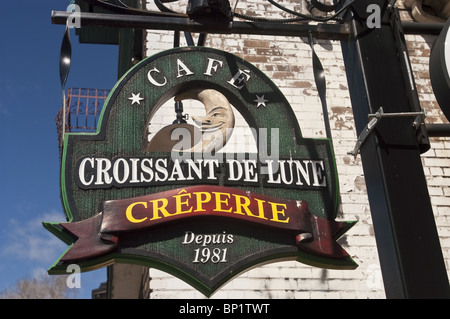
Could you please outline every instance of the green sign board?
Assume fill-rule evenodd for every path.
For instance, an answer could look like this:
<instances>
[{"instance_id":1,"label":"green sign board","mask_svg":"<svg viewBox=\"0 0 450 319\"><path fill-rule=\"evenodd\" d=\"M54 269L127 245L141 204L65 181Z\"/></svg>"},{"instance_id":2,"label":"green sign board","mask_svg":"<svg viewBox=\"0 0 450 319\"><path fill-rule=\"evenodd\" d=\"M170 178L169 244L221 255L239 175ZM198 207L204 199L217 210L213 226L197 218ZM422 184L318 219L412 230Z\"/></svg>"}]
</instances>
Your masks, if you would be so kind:
<instances>
[{"instance_id":1,"label":"green sign board","mask_svg":"<svg viewBox=\"0 0 450 319\"><path fill-rule=\"evenodd\" d=\"M257 265L283 260L293 260L319 267L341 269L353 269L358 267L336 240L355 223L335 221L338 203L338 182L333 151L329 139L303 139L293 109L275 84L256 67L242 59L226 52L202 47L174 48L145 59L129 71L115 86L106 102L95 134L69 133L65 136L61 166L61 194L68 223L44 223L45 227L70 246L50 269L50 273L64 273L68 265L76 263L86 271L106 266L115 262L139 264L160 269L180 278L208 296L237 275ZM153 116L160 106L173 98L178 103L188 99L196 99L205 105L205 117L194 118L196 125L185 124L179 111L177 120L160 130L152 140L147 140ZM234 109L240 113L253 130L258 148L258 153L228 153L219 151L228 141L235 125Z\"/></svg>"}]
</instances>

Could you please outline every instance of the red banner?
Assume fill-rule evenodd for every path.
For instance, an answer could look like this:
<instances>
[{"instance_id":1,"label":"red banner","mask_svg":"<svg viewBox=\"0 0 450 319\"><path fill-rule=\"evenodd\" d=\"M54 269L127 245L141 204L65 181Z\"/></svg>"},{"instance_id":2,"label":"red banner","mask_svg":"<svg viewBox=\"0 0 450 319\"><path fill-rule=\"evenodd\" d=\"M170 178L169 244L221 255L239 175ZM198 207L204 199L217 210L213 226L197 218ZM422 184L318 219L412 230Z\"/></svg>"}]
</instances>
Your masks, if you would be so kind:
<instances>
[{"instance_id":1,"label":"red banner","mask_svg":"<svg viewBox=\"0 0 450 319\"><path fill-rule=\"evenodd\" d=\"M139 197L104 202L102 212L86 220L70 223L62 223L61 226L77 237L77 240L61 259L63 261L72 261L95 258L113 252L117 249L121 234L139 230L149 230L168 223L176 221L207 217L232 219L247 222L252 225L279 229L291 232L299 250L322 256L333 258L343 258L348 257L347 252L335 242L352 224L347 222L338 222L317 217L309 212L307 203L303 201L281 199L227 187L201 185L175 189Z\"/></svg>"}]
</instances>

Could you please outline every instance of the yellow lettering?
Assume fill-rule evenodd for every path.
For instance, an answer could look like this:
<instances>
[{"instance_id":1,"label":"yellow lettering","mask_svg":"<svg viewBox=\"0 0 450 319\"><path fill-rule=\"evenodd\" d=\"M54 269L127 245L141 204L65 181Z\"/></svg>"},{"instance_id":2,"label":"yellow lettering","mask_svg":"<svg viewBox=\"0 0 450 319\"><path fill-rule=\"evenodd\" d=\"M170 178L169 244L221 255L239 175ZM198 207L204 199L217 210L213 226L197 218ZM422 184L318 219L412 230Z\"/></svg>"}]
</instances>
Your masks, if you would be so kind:
<instances>
[{"instance_id":1,"label":"yellow lettering","mask_svg":"<svg viewBox=\"0 0 450 319\"><path fill-rule=\"evenodd\" d=\"M196 197L196 210L194 210L194 212L201 211L206 211L203 207L202 205L209 202L211 199L211 194L208 192L195 192L193 193ZM202 200L202 195L205 195L205 198L203 199Z\"/></svg>"},{"instance_id":2,"label":"yellow lettering","mask_svg":"<svg viewBox=\"0 0 450 319\"><path fill-rule=\"evenodd\" d=\"M146 217L145 217L141 219L136 219L132 214L132 209L137 205L143 205L146 209L147 207L147 202L134 202L127 207L126 212L126 216L129 221L133 223L140 223L146 220L148 218Z\"/></svg>"},{"instance_id":3,"label":"yellow lettering","mask_svg":"<svg viewBox=\"0 0 450 319\"><path fill-rule=\"evenodd\" d=\"M231 212L232 208L231 208L227 210L222 209L222 203L226 205L228 205L228 200L230 198L230 194L226 193L216 192L212 192L215 194L216 208L212 211L230 212ZM228 199L222 199L220 195L224 195L228 197Z\"/></svg>"},{"instance_id":4,"label":"yellow lettering","mask_svg":"<svg viewBox=\"0 0 450 319\"><path fill-rule=\"evenodd\" d=\"M281 220L279 219L279 215L285 216L285 214L284 209L287 209L286 208L286 204L281 204L279 203L267 202L271 205L272 209L272 214L273 218L270 220L273 221L283 223L288 223L289 221L289 216L287 219ZM282 210L278 210L277 206L281 206L285 208L283 209Z\"/></svg>"},{"instance_id":5,"label":"yellow lettering","mask_svg":"<svg viewBox=\"0 0 450 319\"><path fill-rule=\"evenodd\" d=\"M187 210L183 210L182 208L182 204L183 205L189 206L189 199L184 200L186 201L181 201L181 197L186 197L191 198L191 193L186 193L186 189L185 191L184 189L177 194L179 195L175 195L172 197L175 197L176 201L176 213L173 215L188 213L192 212L193 208L194 207L189 207L191 208ZM181 193L185 193L186 194L181 194Z\"/></svg>"},{"instance_id":6,"label":"yellow lettering","mask_svg":"<svg viewBox=\"0 0 450 319\"><path fill-rule=\"evenodd\" d=\"M262 199L253 198L257 201L258 205L258 209L259 215L255 215L251 214L251 216L267 220L269 218L266 218L264 214L264 210L263 203L265 203L265 200L260 200Z\"/></svg>"},{"instance_id":7,"label":"yellow lettering","mask_svg":"<svg viewBox=\"0 0 450 319\"><path fill-rule=\"evenodd\" d=\"M242 207L244 209L247 215L252 216L253 216L248 207L250 204L250 200L248 197L234 194L233 195L236 199L236 210L234 213L245 215L242 211ZM242 203L242 200L244 200L244 203Z\"/></svg>"},{"instance_id":8,"label":"yellow lettering","mask_svg":"<svg viewBox=\"0 0 450 319\"><path fill-rule=\"evenodd\" d=\"M160 219L159 212L161 212L164 217L170 217L171 215L166 209L166 208L168 204L168 200L166 198L163 198L155 200L148 201L153 204L153 218L149 219L151 220ZM160 204L162 205L158 205L158 202L162 203Z\"/></svg>"},{"instance_id":9,"label":"yellow lettering","mask_svg":"<svg viewBox=\"0 0 450 319\"><path fill-rule=\"evenodd\" d=\"M215 205L214 212L220 212L231 213L268 220L270 219L265 214L265 209L269 211L269 207L265 207L265 203L270 204L271 213L271 217L270 221L282 223L289 223L290 217L286 217L287 204L272 202L266 202L265 200L256 198L249 198L248 196L219 192L196 192L190 193L183 189L176 195L171 196L175 199L175 212L169 213L167 209L169 202L169 198L163 198L152 200L148 202L132 202L126 209L126 217L129 222L134 223L141 223L149 219L150 221L182 214L186 214L194 212L202 212L206 211L204 206L212 200L214 195ZM146 209L149 202L152 206L152 216L146 216L142 218L136 218L133 214L136 206L141 205ZM233 205L230 206L231 195L233 195L235 200ZM196 206L190 201L194 193ZM251 204L252 200L256 201L257 205ZM256 210L256 205L258 211L252 211L252 209ZM142 209L136 211L142 211Z\"/></svg>"}]
</instances>

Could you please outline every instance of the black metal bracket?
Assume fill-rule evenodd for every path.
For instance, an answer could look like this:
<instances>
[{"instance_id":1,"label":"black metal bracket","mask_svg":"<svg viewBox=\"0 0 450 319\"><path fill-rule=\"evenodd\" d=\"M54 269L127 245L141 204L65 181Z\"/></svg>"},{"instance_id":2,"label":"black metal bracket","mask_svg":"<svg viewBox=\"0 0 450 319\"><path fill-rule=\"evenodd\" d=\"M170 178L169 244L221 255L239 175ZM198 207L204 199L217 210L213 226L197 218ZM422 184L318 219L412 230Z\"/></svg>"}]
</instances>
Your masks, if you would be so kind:
<instances>
[{"instance_id":1,"label":"black metal bracket","mask_svg":"<svg viewBox=\"0 0 450 319\"><path fill-rule=\"evenodd\" d=\"M178 101L174 104L176 116L176 120L173 121L173 124L178 124L187 123L186 121L189 117L189 115L187 114L183 114L183 103L180 101Z\"/></svg>"},{"instance_id":2,"label":"black metal bracket","mask_svg":"<svg viewBox=\"0 0 450 319\"><path fill-rule=\"evenodd\" d=\"M369 114L368 116L370 120L364 129L361 133L358 138L355 146L353 150L346 154L352 155L356 158L359 153L360 149L366 140L369 135L375 128L379 122L382 118L393 117L416 117L412 125L416 129L424 124L424 120L426 116L425 110L418 112L411 112L389 113L385 113L382 107L380 107L375 114Z\"/></svg>"},{"instance_id":3,"label":"black metal bracket","mask_svg":"<svg viewBox=\"0 0 450 319\"><path fill-rule=\"evenodd\" d=\"M351 33L351 29L347 23L320 23L311 25L307 24L285 24L273 22L257 22L233 21L228 23L202 22L196 22L184 17L148 16L138 15L108 14L90 13L80 12L80 21L81 27L86 26L99 26L140 29L164 30L177 31L184 31L196 33L204 33L206 29L208 33L225 34L244 34L265 35L284 36L309 37L310 34L317 39L344 40L348 39ZM53 24L65 24L71 13L60 11L52 11L51 18Z\"/></svg>"}]
</instances>

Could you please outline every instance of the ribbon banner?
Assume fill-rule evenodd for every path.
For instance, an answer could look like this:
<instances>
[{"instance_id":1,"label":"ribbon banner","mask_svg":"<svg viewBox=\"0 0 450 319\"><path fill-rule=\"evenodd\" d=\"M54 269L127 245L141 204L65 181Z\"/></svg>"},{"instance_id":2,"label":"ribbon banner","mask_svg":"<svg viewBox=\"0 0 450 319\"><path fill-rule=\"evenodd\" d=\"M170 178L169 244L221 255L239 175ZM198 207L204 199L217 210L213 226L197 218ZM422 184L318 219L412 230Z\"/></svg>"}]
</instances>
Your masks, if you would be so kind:
<instances>
[{"instance_id":1,"label":"ribbon banner","mask_svg":"<svg viewBox=\"0 0 450 319\"><path fill-rule=\"evenodd\" d=\"M232 188L216 186L205 186L201 185L177 189L135 198L107 201L102 204L102 212L88 219L79 222L69 223L61 223L60 226L78 238L73 245L60 260L66 262L73 262L81 260L96 258L116 251L119 245L121 235L144 230L149 232L164 225L189 219L214 218L221 218L236 222L246 222L250 225L288 231L292 232L292 240L301 251L320 256L340 259L349 257L346 251L336 242L337 238L354 224L350 222L338 222L314 216L309 212L307 202L281 199Z\"/></svg>"}]
</instances>

